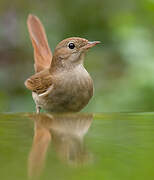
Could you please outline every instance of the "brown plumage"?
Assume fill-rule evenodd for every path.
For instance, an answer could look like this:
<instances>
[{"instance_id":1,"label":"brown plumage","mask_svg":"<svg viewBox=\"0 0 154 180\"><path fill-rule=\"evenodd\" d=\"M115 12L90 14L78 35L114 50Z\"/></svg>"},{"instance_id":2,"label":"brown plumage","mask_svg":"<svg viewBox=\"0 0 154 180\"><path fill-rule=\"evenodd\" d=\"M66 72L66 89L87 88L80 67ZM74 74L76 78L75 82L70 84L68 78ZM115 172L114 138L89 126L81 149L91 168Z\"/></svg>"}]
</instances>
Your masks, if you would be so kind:
<instances>
[{"instance_id":1,"label":"brown plumage","mask_svg":"<svg viewBox=\"0 0 154 180\"><path fill-rule=\"evenodd\" d=\"M85 39L77 37L68 38L60 42L56 47L53 56L48 44L48 43L43 25L37 17L32 15L29 15L27 20L28 28L34 50L34 57L35 61L34 65L35 69L35 74L26 80L25 85L28 89L32 91L33 98L36 104L37 112L39 112L41 107L49 111L59 112L60 111L78 111L82 109L89 101L93 94L93 84L92 80L90 76L84 67L83 64L84 57L87 50L92 47L99 43L99 41L95 41L91 42Z\"/></svg>"},{"instance_id":2,"label":"brown plumage","mask_svg":"<svg viewBox=\"0 0 154 180\"><path fill-rule=\"evenodd\" d=\"M39 94L46 92L48 88L52 85L51 76L51 72L50 74L49 69L47 69L47 70L39 72L40 73L37 73L29 78L29 79L26 80L25 84L28 89Z\"/></svg>"},{"instance_id":3,"label":"brown plumage","mask_svg":"<svg viewBox=\"0 0 154 180\"><path fill-rule=\"evenodd\" d=\"M43 26L39 19L35 16L31 15L28 16L27 24L30 36L34 50L34 58L35 62L34 66L35 68L35 72L39 72L47 68L49 68L52 60L52 53L48 44L48 43L45 31Z\"/></svg>"}]
</instances>

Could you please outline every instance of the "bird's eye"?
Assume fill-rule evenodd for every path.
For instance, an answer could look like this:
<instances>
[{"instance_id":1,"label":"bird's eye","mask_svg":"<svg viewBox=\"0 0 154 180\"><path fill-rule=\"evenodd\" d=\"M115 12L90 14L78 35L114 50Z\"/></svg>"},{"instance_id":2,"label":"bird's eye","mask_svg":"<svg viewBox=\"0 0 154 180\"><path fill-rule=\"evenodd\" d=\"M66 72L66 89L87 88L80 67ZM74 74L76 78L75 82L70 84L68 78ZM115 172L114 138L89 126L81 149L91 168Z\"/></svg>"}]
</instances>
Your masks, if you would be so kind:
<instances>
[{"instance_id":1,"label":"bird's eye","mask_svg":"<svg viewBox=\"0 0 154 180\"><path fill-rule=\"evenodd\" d=\"M74 43L69 43L68 46L70 49L74 49L75 47Z\"/></svg>"}]
</instances>

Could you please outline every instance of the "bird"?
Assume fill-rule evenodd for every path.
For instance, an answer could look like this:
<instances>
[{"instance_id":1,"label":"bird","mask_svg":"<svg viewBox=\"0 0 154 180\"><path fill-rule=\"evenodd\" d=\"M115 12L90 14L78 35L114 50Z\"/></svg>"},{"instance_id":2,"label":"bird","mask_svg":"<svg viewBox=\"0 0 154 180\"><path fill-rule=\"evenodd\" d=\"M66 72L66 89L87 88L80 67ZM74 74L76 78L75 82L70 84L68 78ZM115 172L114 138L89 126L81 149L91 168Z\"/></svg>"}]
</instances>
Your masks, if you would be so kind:
<instances>
[{"instance_id":1,"label":"bird","mask_svg":"<svg viewBox=\"0 0 154 180\"><path fill-rule=\"evenodd\" d=\"M76 37L67 38L61 41L56 47L53 54L50 49L44 27L39 18L35 15L29 14L27 20L27 24L30 37L34 50L34 65L35 73L26 80L25 83L26 88L32 91L32 96L34 101L36 105L36 113L40 113L42 108L48 112L77 112L81 110L86 106L93 95L93 81L91 77L87 71L84 66L84 58L87 51L89 49L100 43L100 41L88 41L87 39Z\"/></svg>"}]
</instances>

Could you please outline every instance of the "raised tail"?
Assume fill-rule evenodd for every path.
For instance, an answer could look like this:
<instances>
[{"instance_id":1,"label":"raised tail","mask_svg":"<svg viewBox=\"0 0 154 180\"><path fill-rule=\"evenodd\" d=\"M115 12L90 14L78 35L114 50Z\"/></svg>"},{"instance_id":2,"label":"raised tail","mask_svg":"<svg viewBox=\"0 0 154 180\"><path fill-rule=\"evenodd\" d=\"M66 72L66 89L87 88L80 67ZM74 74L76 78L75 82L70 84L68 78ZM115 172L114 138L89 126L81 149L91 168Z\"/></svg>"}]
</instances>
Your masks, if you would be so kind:
<instances>
[{"instance_id":1,"label":"raised tail","mask_svg":"<svg viewBox=\"0 0 154 180\"><path fill-rule=\"evenodd\" d=\"M46 35L45 30L41 22L38 17L35 16L30 14L28 17L27 23L30 36L34 50L34 58L35 62L34 65L35 71L36 73L41 71L50 67L52 59L52 53L48 44L47 38Z\"/></svg>"}]
</instances>

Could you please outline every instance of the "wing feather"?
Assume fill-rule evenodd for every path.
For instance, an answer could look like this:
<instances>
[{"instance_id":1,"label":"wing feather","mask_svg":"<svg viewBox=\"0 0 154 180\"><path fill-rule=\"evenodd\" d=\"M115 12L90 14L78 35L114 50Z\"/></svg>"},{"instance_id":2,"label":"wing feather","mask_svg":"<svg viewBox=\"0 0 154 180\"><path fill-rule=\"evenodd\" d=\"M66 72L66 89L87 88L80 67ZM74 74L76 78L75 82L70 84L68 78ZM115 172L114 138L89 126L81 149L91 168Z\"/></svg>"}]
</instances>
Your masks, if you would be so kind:
<instances>
[{"instance_id":1,"label":"wing feather","mask_svg":"<svg viewBox=\"0 0 154 180\"><path fill-rule=\"evenodd\" d=\"M37 73L29 78L25 81L25 86L30 90L37 93L37 94L41 94L47 91L52 85L52 77L49 71L48 70L44 70L46 71L43 71L39 73Z\"/></svg>"}]
</instances>

